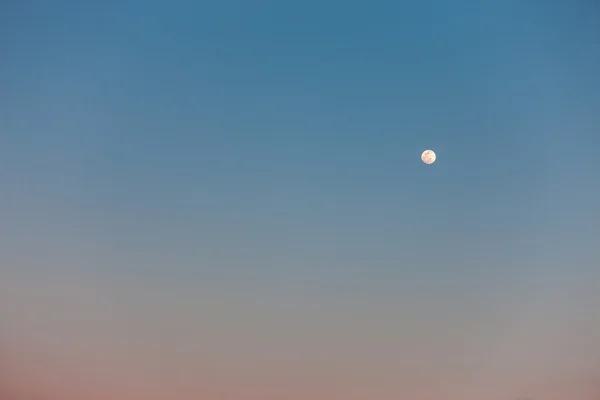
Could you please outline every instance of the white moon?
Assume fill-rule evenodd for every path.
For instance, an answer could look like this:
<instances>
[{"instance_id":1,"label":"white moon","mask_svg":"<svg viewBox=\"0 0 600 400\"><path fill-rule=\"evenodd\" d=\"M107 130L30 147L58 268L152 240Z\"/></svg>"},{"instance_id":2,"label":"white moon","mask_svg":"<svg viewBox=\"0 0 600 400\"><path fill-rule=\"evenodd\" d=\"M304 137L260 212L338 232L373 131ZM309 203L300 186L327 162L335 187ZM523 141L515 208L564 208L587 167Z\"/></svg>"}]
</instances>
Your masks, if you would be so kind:
<instances>
[{"instance_id":1,"label":"white moon","mask_svg":"<svg viewBox=\"0 0 600 400\"><path fill-rule=\"evenodd\" d=\"M426 150L422 153L421 157L422 161L426 164L431 164L435 162L436 160L436 153L431 150Z\"/></svg>"}]
</instances>

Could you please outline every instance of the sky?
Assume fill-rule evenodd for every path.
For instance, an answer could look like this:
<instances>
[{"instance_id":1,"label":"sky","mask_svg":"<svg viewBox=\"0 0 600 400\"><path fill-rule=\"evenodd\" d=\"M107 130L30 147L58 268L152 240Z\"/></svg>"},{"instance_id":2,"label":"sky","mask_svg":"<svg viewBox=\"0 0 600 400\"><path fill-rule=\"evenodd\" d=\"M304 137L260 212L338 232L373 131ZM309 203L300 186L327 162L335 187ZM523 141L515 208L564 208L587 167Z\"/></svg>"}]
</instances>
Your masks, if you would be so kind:
<instances>
[{"instance_id":1,"label":"sky","mask_svg":"<svg viewBox=\"0 0 600 400\"><path fill-rule=\"evenodd\" d=\"M465 0L420 2L378 1L172 1L54 1L4 1L0 8L0 348L4 380L0 387L15 398L41 395L47 400L196 399L208 400L453 399L597 399L600 394L600 246L600 169L595 158L600 148L600 10L590 2ZM425 148L436 151L437 162L426 166L419 158Z\"/></svg>"}]
</instances>

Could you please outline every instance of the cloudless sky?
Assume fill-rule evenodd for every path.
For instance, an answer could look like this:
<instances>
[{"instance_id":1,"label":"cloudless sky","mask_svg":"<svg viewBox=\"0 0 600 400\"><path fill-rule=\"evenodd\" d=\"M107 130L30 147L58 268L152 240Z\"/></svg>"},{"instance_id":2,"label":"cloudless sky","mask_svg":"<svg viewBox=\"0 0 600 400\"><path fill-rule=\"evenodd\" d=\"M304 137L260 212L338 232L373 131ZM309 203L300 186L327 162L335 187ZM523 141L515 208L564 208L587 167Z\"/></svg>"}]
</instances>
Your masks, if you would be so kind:
<instances>
[{"instance_id":1,"label":"cloudless sky","mask_svg":"<svg viewBox=\"0 0 600 400\"><path fill-rule=\"evenodd\" d=\"M279 399L330 399L334 385L344 397L364 391L381 399L414 398L444 393L481 399L482 393L516 397L530 393L579 393L581 399L592 399L600 347L600 321L594 312L600 305L600 168L596 159L600 144L600 13L590 2L444 1L424 2L309 1L46 2L4 2L0 7L0 271L7 314L0 323L17 333L55 331L56 339L30 338L44 349L93 334L60 328L50 318L65 314L94 319L91 303L148 318L102 325L106 331L129 330L141 338L167 324L210 329L174 342L212 354L198 360L206 370L223 361L214 385L232 391L229 397L211 386L193 389L207 400L241 398L233 388L244 387L245 398L268 398L275 388L257 378L253 387L241 383L249 376L230 366L247 361L268 376L273 366L285 377L287 363L305 357L313 371L328 370L318 358L330 351L361 372L391 377L372 391L342 367L331 367L341 378L298 383ZM436 376L412 386L398 381L397 371L412 364L419 377ZM424 149L434 149L438 158L434 165L424 165L419 158ZM556 383L569 364L578 382ZM191 374L200 372L177 358ZM111 339L97 340L110 351ZM341 340L354 350L334 347Z\"/></svg>"}]
</instances>

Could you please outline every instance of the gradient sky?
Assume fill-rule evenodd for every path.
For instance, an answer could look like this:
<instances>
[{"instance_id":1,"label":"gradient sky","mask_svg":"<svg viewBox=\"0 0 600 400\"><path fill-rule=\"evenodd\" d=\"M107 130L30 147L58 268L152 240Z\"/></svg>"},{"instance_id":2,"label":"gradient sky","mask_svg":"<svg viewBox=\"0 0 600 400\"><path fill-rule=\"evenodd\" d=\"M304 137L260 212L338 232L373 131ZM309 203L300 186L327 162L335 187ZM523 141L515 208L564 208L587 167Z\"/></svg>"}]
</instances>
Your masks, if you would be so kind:
<instances>
[{"instance_id":1,"label":"gradient sky","mask_svg":"<svg viewBox=\"0 0 600 400\"><path fill-rule=\"evenodd\" d=\"M3 1L0 12L0 349L8 381L0 385L17 391L26 387L52 400L191 399L213 400L492 399L596 400L600 394L600 171L596 158L600 146L600 10L589 2L459 0L450 2L346 1L101 2ZM427 147L437 152L437 163L426 167L418 157Z\"/></svg>"}]
</instances>

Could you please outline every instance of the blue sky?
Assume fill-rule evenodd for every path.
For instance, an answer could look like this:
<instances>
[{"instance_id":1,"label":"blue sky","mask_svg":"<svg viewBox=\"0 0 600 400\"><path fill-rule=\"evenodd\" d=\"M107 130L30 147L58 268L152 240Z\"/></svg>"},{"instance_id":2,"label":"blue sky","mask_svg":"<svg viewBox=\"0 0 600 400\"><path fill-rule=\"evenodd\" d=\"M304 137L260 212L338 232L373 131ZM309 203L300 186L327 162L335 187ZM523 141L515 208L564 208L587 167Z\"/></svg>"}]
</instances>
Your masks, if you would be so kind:
<instances>
[{"instance_id":1,"label":"blue sky","mask_svg":"<svg viewBox=\"0 0 600 400\"><path fill-rule=\"evenodd\" d=\"M599 62L592 24L587 24L585 10L551 5L543 8L458 2L436 6L399 5L384 1L377 5L304 2L301 6L259 2L252 5L200 3L195 6L160 6L149 2L145 8L125 3L120 10L110 5L11 7L3 46L9 63L3 63L3 148L7 184L23 187L20 194L29 198L27 190L41 191L36 197L40 207L54 197L65 205L64 196L102 220L101 212L130 214L149 213L139 217L150 223L171 218L173 213L204 216L217 225L232 224L231 230L329 229L319 246L341 246L356 242L392 242L376 252L390 251L413 239L419 252L445 245L450 237L469 247L481 240L501 246L522 235L584 243L595 225L589 222L598 197L597 169L593 166L599 79L595 72ZM563 215L576 231L566 236L543 227ZM419 162L419 153L427 147L438 152L438 162L428 169ZM237 217L254 219L234 228ZM420 226L435 224L426 234ZM142 221L130 221L132 230Z\"/></svg>"},{"instance_id":2,"label":"blue sky","mask_svg":"<svg viewBox=\"0 0 600 400\"><path fill-rule=\"evenodd\" d=\"M4 186L0 200L1 233L6 247L1 265L8 272L26 269L35 273L68 267L69 274L93 272L116 282L152 279L181 283L209 281L226 292L248 284L275 302L291 293L370 302L384 291L376 307L410 303L442 312L445 307L481 307L488 314L505 303L509 320L514 299L546 308L547 300L594 291L599 280L600 170L594 157L600 148L600 51L594 6L553 2L500 2L464 0L432 3L369 2L173 2L80 2L76 7L66 2L3 5L0 27L0 181ZM436 150L438 161L429 167L419 161L422 150Z\"/></svg>"}]
</instances>

